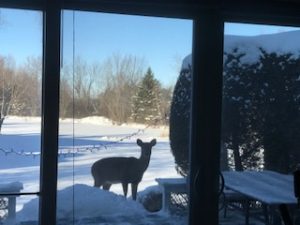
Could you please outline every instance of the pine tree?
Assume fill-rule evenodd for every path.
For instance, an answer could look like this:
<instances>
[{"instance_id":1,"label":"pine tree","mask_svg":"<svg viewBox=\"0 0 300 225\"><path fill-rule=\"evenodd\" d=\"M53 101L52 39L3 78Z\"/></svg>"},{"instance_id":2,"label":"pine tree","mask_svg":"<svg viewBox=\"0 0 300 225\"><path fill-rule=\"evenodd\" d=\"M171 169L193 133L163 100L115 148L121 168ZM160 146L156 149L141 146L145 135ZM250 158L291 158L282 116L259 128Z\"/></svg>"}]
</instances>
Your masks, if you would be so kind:
<instances>
[{"instance_id":1,"label":"pine tree","mask_svg":"<svg viewBox=\"0 0 300 225\"><path fill-rule=\"evenodd\" d=\"M136 122L141 123L152 124L156 124L161 117L160 112L160 85L159 81L155 79L151 68L148 68L146 73L142 80L137 92L133 97L133 102L131 118Z\"/></svg>"}]
</instances>

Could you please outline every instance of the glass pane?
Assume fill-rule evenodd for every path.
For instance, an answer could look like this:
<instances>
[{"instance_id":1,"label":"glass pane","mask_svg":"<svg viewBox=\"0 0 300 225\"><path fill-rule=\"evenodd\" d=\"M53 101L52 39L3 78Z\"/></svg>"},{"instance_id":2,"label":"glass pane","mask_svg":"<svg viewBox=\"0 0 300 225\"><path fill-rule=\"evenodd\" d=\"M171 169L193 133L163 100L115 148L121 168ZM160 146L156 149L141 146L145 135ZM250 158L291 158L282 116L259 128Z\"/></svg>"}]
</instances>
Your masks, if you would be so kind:
<instances>
[{"instance_id":1,"label":"glass pane","mask_svg":"<svg viewBox=\"0 0 300 225\"><path fill-rule=\"evenodd\" d=\"M224 52L223 85L222 141L221 152L221 168L224 179L225 188L220 198L220 223L243 224L249 215L249 224L281 224L281 212L278 205L284 205L289 207L289 215L299 222L299 215L295 210L296 199L294 195L292 174L300 160L299 142L300 128L300 113L299 102L300 90L299 85L300 63L300 46L298 41L300 37L300 28L294 27L284 27L249 24L237 24L227 23L225 27Z\"/></svg>"},{"instance_id":2,"label":"glass pane","mask_svg":"<svg viewBox=\"0 0 300 225\"><path fill-rule=\"evenodd\" d=\"M180 72L183 58L191 53L192 21L185 20L73 11L63 11L63 66L61 72L60 108L59 168L57 218L58 224L67 224L71 222L81 224L187 224L188 202L186 177L188 172L188 141L189 121L186 117L190 108L185 108L180 99L184 90L190 96L190 89L185 90L181 82L192 82L188 77L192 74L185 69ZM163 187L169 194L163 196ZM124 197L123 191L127 192L127 198Z\"/></svg>"},{"instance_id":3,"label":"glass pane","mask_svg":"<svg viewBox=\"0 0 300 225\"><path fill-rule=\"evenodd\" d=\"M0 223L4 220L17 218L18 221L37 220L38 199L34 193L39 192L40 160L41 124L41 89L42 67L42 13L37 11L2 9L0 7L0 132L0 211ZM35 213L25 216L23 210L30 210ZM22 195L24 193L32 193L32 195ZM22 196L15 195L20 193Z\"/></svg>"}]
</instances>

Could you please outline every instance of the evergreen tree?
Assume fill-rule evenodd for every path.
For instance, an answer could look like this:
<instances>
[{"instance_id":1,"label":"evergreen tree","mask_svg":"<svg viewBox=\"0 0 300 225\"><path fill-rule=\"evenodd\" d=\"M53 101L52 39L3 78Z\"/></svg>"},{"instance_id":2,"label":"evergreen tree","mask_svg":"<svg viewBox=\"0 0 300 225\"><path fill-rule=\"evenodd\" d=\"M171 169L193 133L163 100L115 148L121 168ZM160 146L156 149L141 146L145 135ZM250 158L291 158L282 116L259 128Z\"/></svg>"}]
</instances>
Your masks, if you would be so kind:
<instances>
[{"instance_id":1,"label":"evergreen tree","mask_svg":"<svg viewBox=\"0 0 300 225\"><path fill-rule=\"evenodd\" d=\"M227 153L227 149L231 149L233 153L233 161L235 170L241 171L245 168L257 168L260 162L258 161L257 154L261 147L260 139L255 131L255 125L257 121L255 115L258 112L254 111L255 104L258 100L256 96L256 88L253 87L258 83L254 82L258 76L255 72L259 65L258 63L250 64L242 63L242 59L245 55L245 53L239 53L239 49L233 49L233 51L229 53L224 53L223 85L222 112L222 135L223 151Z\"/></svg>"},{"instance_id":2,"label":"evergreen tree","mask_svg":"<svg viewBox=\"0 0 300 225\"><path fill-rule=\"evenodd\" d=\"M264 151L264 155L265 169L286 173L292 172L299 162L300 152L299 154L300 136L300 110L299 106L300 100L299 74L300 68L300 57L290 54L269 53L262 49L260 49L261 53L260 61L261 65L258 71L259 74L257 83L260 84L256 92L259 100L257 108L257 116L259 116L261 121L260 126L257 127L257 131L262 139Z\"/></svg>"},{"instance_id":3,"label":"evergreen tree","mask_svg":"<svg viewBox=\"0 0 300 225\"><path fill-rule=\"evenodd\" d=\"M300 78L299 74L300 68L300 56L286 53L267 52L260 47L260 58L254 63L246 63L241 59L248 53L240 53L238 48L224 54L223 85L222 139L224 155L227 156L227 149L233 150L233 160L235 169L240 170L252 168L259 169L264 162L264 169L273 170L285 173L293 171L300 158L300 153L299 149L300 143ZM175 87L171 105L170 124L170 138L171 150L175 158L176 166L177 170L183 175L187 175L188 169L189 131L191 101L190 103L191 91L191 69L182 70Z\"/></svg>"},{"instance_id":4,"label":"evergreen tree","mask_svg":"<svg viewBox=\"0 0 300 225\"><path fill-rule=\"evenodd\" d=\"M170 109L170 122L169 131L171 151L175 159L176 168L177 172L184 176L187 176L189 167L189 150L190 122L191 100L191 88L192 76L191 67L187 68L183 68L180 73L179 77L177 81L174 89L173 96Z\"/></svg>"},{"instance_id":5,"label":"evergreen tree","mask_svg":"<svg viewBox=\"0 0 300 225\"><path fill-rule=\"evenodd\" d=\"M146 73L142 80L137 92L133 97L133 101L131 118L136 122L141 123L151 124L155 124L161 119L160 106L160 85L159 81L155 79L151 68L148 68Z\"/></svg>"},{"instance_id":6,"label":"evergreen tree","mask_svg":"<svg viewBox=\"0 0 300 225\"><path fill-rule=\"evenodd\" d=\"M227 60L224 65L223 106L223 139L228 149L232 149L234 153L235 166L237 170L244 168L258 167L257 161L260 149L263 149L264 169L273 170L285 173L293 171L296 165L299 161L300 154L298 148L300 144L300 110L299 106L300 94L299 80L300 60L299 56L287 54L271 52L267 52L262 48L260 48L260 57L256 63L252 64L242 64L238 56L234 51L227 55Z\"/></svg>"}]
</instances>

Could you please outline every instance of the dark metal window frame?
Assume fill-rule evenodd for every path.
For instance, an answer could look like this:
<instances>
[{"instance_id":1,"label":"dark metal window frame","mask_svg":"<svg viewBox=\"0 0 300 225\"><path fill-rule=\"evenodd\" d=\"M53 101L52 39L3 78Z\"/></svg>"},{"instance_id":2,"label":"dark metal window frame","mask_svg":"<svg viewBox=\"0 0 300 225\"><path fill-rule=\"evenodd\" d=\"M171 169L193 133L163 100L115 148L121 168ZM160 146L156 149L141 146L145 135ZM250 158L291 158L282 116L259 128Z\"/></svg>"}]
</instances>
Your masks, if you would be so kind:
<instances>
[{"instance_id":1,"label":"dark metal window frame","mask_svg":"<svg viewBox=\"0 0 300 225\"><path fill-rule=\"evenodd\" d=\"M81 10L150 16L193 19L194 23L193 38L193 87L191 137L190 203L189 225L207 224L218 225L218 201L217 197L219 162L221 119L222 75L223 65L222 61L223 53L223 27L225 21L230 22L260 23L278 25L299 25L300 3L283 1L248 1L248 3L232 0L215 1L185 0L81 0L0 0L0 7L40 10L43 11L44 25L44 48L42 122L42 152L41 165L39 225L52 225L56 224L57 163L58 151L59 88L60 75L60 29L61 23L60 18L62 9Z\"/></svg>"}]
</instances>

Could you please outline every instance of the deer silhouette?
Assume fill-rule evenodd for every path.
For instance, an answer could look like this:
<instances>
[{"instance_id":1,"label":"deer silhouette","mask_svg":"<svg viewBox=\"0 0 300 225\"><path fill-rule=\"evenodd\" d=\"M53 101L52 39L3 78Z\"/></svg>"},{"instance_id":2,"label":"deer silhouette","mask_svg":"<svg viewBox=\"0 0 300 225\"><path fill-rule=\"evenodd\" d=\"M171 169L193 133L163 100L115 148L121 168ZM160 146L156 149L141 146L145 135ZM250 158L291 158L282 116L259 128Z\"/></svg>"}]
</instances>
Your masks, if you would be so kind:
<instances>
[{"instance_id":1,"label":"deer silhouette","mask_svg":"<svg viewBox=\"0 0 300 225\"><path fill-rule=\"evenodd\" d=\"M92 175L94 179L94 187L100 187L102 186L104 190L109 190L112 184L121 183L123 188L124 196L127 197L128 186L129 182L131 184L132 196L133 200L136 200L138 185L142 179L144 173L148 167L150 159L152 147L156 144L156 139L154 139L150 142L144 142L137 138L137 143L141 148L141 154L140 158L130 157L114 157L101 159L97 161L92 165L91 170Z\"/></svg>"}]
</instances>

